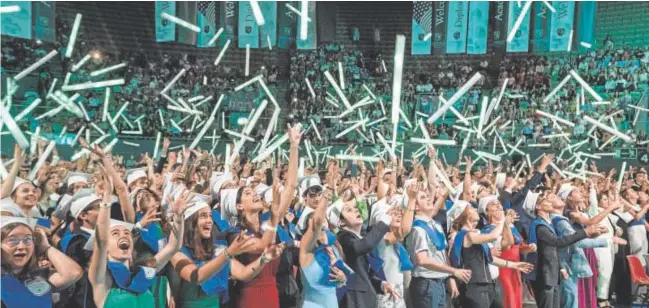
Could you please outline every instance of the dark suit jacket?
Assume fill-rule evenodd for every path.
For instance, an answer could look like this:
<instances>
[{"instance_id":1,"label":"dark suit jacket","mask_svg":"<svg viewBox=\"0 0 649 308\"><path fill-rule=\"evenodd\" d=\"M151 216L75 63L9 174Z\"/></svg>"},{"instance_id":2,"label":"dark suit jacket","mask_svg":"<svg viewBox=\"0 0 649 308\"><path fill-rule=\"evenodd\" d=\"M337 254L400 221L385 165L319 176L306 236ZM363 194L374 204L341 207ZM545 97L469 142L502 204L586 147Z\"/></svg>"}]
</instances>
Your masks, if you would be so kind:
<instances>
[{"instance_id":1,"label":"dark suit jacket","mask_svg":"<svg viewBox=\"0 0 649 308\"><path fill-rule=\"evenodd\" d=\"M377 304L377 293L381 293L381 280L370 273L368 256L384 237L389 230L389 226L382 222L378 222L361 240L354 233L344 230L340 230L336 236L343 250L345 262L356 274L347 282L348 292L339 305L340 307L375 308Z\"/></svg>"},{"instance_id":2,"label":"dark suit jacket","mask_svg":"<svg viewBox=\"0 0 649 308\"><path fill-rule=\"evenodd\" d=\"M538 225L536 230L537 238L537 252L536 275L536 283L538 284L542 283L546 286L554 287L559 285L560 273L560 267L558 249L571 245L587 237L587 235L583 229L579 230L572 234L562 237L558 237L547 227L543 225Z\"/></svg>"},{"instance_id":3,"label":"dark suit jacket","mask_svg":"<svg viewBox=\"0 0 649 308\"><path fill-rule=\"evenodd\" d=\"M507 201L510 201L511 206L519 215L519 221L515 222L515 226L519 232L525 239L529 238L528 232L533 220L533 218L528 215L523 208L524 202L527 195L530 190L541 184L544 178L544 174L537 171L535 171L531 179L527 181L523 188L521 190L510 193L504 190L499 190L499 200L504 206Z\"/></svg>"}]
</instances>

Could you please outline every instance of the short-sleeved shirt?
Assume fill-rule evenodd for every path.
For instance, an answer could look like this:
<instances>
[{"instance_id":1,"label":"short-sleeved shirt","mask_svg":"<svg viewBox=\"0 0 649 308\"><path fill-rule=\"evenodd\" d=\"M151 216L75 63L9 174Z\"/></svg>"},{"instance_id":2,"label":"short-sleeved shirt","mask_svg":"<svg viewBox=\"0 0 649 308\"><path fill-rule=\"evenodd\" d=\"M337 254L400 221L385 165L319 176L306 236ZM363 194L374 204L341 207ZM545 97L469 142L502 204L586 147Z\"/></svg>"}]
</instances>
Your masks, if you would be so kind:
<instances>
[{"instance_id":1,"label":"short-sleeved shirt","mask_svg":"<svg viewBox=\"0 0 649 308\"><path fill-rule=\"evenodd\" d=\"M413 227L410 235L407 239L407 248L412 261L415 266L412 272L412 277L417 277L439 279L443 279L451 276L447 273L433 271L417 264L417 252L426 251L427 257L441 264L447 264L446 250L438 250L429 238L425 230L419 227ZM443 233L443 230L440 224L429 218L432 227Z\"/></svg>"}]
</instances>

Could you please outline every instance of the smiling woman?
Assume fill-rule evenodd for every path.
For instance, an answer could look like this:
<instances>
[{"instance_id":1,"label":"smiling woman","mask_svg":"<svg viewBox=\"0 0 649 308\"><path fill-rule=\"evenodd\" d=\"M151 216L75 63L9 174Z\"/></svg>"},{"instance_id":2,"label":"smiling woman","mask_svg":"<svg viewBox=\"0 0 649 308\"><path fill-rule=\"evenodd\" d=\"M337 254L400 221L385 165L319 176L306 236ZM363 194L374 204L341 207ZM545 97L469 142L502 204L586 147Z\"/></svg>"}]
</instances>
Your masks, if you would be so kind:
<instances>
[{"instance_id":1,"label":"smiling woman","mask_svg":"<svg viewBox=\"0 0 649 308\"><path fill-rule=\"evenodd\" d=\"M49 244L47 237L43 229L34 229L36 221L31 219L14 217L4 217L0 218L2 245L2 283L1 296L2 306L7 308L22 307L52 307L52 288L64 288L75 282L82 277L82 268L71 259ZM51 274L49 268L39 268L37 262L39 256L48 257L56 272Z\"/></svg>"}]
</instances>

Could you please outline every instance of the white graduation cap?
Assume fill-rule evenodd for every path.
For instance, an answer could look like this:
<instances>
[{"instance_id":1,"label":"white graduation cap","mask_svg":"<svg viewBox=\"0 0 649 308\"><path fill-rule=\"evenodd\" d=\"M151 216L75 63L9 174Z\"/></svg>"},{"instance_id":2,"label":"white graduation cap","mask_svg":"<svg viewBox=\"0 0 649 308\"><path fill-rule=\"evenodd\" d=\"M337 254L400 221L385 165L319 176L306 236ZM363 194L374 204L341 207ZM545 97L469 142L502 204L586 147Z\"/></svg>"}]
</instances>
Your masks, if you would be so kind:
<instances>
[{"instance_id":1,"label":"white graduation cap","mask_svg":"<svg viewBox=\"0 0 649 308\"><path fill-rule=\"evenodd\" d=\"M463 192L464 186L463 182L462 184L461 182L456 188L456 193L455 197L456 199L461 197ZM472 183L470 187L471 191L475 194L477 194L477 191L482 187L484 187L481 184L477 183Z\"/></svg>"},{"instance_id":2,"label":"white graduation cap","mask_svg":"<svg viewBox=\"0 0 649 308\"><path fill-rule=\"evenodd\" d=\"M88 195L79 195L75 194L71 203L70 212L72 216L76 219L81 212L94 202L103 199L94 193L94 192Z\"/></svg>"},{"instance_id":3,"label":"white graduation cap","mask_svg":"<svg viewBox=\"0 0 649 308\"><path fill-rule=\"evenodd\" d=\"M26 218L22 217L2 216L0 216L0 228L2 228L11 224L15 224L17 223L25 225L33 231L36 225L37 221L36 219Z\"/></svg>"},{"instance_id":4,"label":"white graduation cap","mask_svg":"<svg viewBox=\"0 0 649 308\"><path fill-rule=\"evenodd\" d=\"M122 226L126 228L127 230L132 231L134 227L134 224L128 223L123 221L112 219L111 219L109 228L111 229L115 227ZM95 239L96 237L96 231L92 231L90 237L84 246L84 249L89 251L93 251Z\"/></svg>"},{"instance_id":5,"label":"white graduation cap","mask_svg":"<svg viewBox=\"0 0 649 308\"><path fill-rule=\"evenodd\" d=\"M66 182L69 187L77 183L89 183L90 175L86 173L74 172L69 172L67 175L66 180L67 178Z\"/></svg>"},{"instance_id":6,"label":"white graduation cap","mask_svg":"<svg viewBox=\"0 0 649 308\"><path fill-rule=\"evenodd\" d=\"M481 214L485 214L488 204L494 201L498 201L498 197L495 195L491 195L479 199L479 201L478 212Z\"/></svg>"},{"instance_id":7,"label":"white graduation cap","mask_svg":"<svg viewBox=\"0 0 649 308\"><path fill-rule=\"evenodd\" d=\"M185 210L183 215L185 220L189 218L193 215L200 210L204 208L209 208L209 206L206 202L200 201L198 202L197 202L193 205L189 207Z\"/></svg>"},{"instance_id":8,"label":"white graduation cap","mask_svg":"<svg viewBox=\"0 0 649 308\"><path fill-rule=\"evenodd\" d=\"M16 191L16 190L21 184L30 183L30 182L21 178L16 177L12 188L12 193Z\"/></svg>"},{"instance_id":9,"label":"white graduation cap","mask_svg":"<svg viewBox=\"0 0 649 308\"><path fill-rule=\"evenodd\" d=\"M465 210L468 206L470 206L469 202L462 200L456 200L451 208L447 212L447 228L449 231L452 227L454 221L461 216L461 215Z\"/></svg>"},{"instance_id":10,"label":"white graduation cap","mask_svg":"<svg viewBox=\"0 0 649 308\"><path fill-rule=\"evenodd\" d=\"M313 208L306 206L303 210L301 215L298 220L296 228L296 233L300 235L304 235L305 230L306 232L308 218L312 215L315 210Z\"/></svg>"},{"instance_id":11,"label":"white graduation cap","mask_svg":"<svg viewBox=\"0 0 649 308\"><path fill-rule=\"evenodd\" d=\"M255 192L261 197L263 197L265 192L269 189L273 190L272 189L272 187L264 184L263 183L259 183L255 188Z\"/></svg>"},{"instance_id":12,"label":"white graduation cap","mask_svg":"<svg viewBox=\"0 0 649 308\"><path fill-rule=\"evenodd\" d=\"M523 209L524 209L526 213L533 217L537 216L536 215L536 205L539 197L541 193L536 193L530 190L527 194L524 201L523 205Z\"/></svg>"},{"instance_id":13,"label":"white graduation cap","mask_svg":"<svg viewBox=\"0 0 649 308\"><path fill-rule=\"evenodd\" d=\"M343 209L344 203L342 199L338 199L337 201L333 203L327 208L326 212L326 216L328 221L330 225L337 227L339 226L340 221L340 217Z\"/></svg>"},{"instance_id":14,"label":"white graduation cap","mask_svg":"<svg viewBox=\"0 0 649 308\"><path fill-rule=\"evenodd\" d=\"M16 217L25 217L25 215L22 209L16 204L14 202L10 197L6 197L8 198L1 199L0 202L0 212L7 212ZM31 217L40 217L41 215L38 209L36 206L31 209Z\"/></svg>"},{"instance_id":15,"label":"white graduation cap","mask_svg":"<svg viewBox=\"0 0 649 308\"><path fill-rule=\"evenodd\" d=\"M227 189L221 191L220 200L221 217L225 220L229 220L234 217L237 217L238 214L236 208L236 197L239 189Z\"/></svg>"},{"instance_id":16,"label":"white graduation cap","mask_svg":"<svg viewBox=\"0 0 649 308\"><path fill-rule=\"evenodd\" d=\"M571 193L573 191L574 187L569 183L565 183L561 185L557 194L558 197L565 201Z\"/></svg>"},{"instance_id":17,"label":"white graduation cap","mask_svg":"<svg viewBox=\"0 0 649 308\"><path fill-rule=\"evenodd\" d=\"M303 195L309 188L314 187L318 187L322 188L321 182L319 176L317 175L311 175L303 177L299 181L299 186L301 195Z\"/></svg>"},{"instance_id":18,"label":"white graduation cap","mask_svg":"<svg viewBox=\"0 0 649 308\"><path fill-rule=\"evenodd\" d=\"M126 171L127 185L129 186L134 182L139 179L145 177L147 177L146 168L139 168L135 169L130 169Z\"/></svg>"},{"instance_id":19,"label":"white graduation cap","mask_svg":"<svg viewBox=\"0 0 649 308\"><path fill-rule=\"evenodd\" d=\"M68 194L64 194L59 200L56 208L52 214L52 216L54 216L62 220L65 220L65 217L70 208L73 197L73 196Z\"/></svg>"},{"instance_id":20,"label":"white graduation cap","mask_svg":"<svg viewBox=\"0 0 649 308\"><path fill-rule=\"evenodd\" d=\"M211 189L211 193L213 197L218 196L219 192L221 188L226 182L231 181L233 180L233 176L230 172L226 172L226 173L220 175L214 178L214 181L212 181L213 185Z\"/></svg>"},{"instance_id":21,"label":"white graduation cap","mask_svg":"<svg viewBox=\"0 0 649 308\"><path fill-rule=\"evenodd\" d=\"M387 213L387 212L393 205L390 203L384 198L382 199L377 201L373 204L372 205L371 212L368 223L371 226L381 221L381 217Z\"/></svg>"},{"instance_id":22,"label":"white graduation cap","mask_svg":"<svg viewBox=\"0 0 649 308\"><path fill-rule=\"evenodd\" d=\"M495 181L495 184L498 189L502 189L504 186L506 179L506 173L497 173Z\"/></svg>"}]
</instances>

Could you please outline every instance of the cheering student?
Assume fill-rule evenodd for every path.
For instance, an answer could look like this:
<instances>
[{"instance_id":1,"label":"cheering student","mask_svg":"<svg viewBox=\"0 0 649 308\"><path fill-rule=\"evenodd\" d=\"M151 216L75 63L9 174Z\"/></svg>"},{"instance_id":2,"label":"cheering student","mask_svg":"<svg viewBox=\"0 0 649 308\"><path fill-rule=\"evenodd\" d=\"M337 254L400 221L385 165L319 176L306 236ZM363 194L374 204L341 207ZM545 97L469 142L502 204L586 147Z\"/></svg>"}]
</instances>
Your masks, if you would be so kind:
<instances>
[{"instance_id":1,"label":"cheering student","mask_svg":"<svg viewBox=\"0 0 649 308\"><path fill-rule=\"evenodd\" d=\"M561 277L558 248L567 247L579 241L588 237L593 238L600 235L603 229L596 225L591 226L578 230L572 234L560 237L555 229L552 225L550 214L554 212L554 205L558 197L554 193L546 192L544 196L539 196L535 204L535 214L536 218L533 222L530 228L529 244L537 244L536 276L532 284L538 308L560 308L560 288L559 284Z\"/></svg>"},{"instance_id":2,"label":"cheering student","mask_svg":"<svg viewBox=\"0 0 649 308\"><path fill-rule=\"evenodd\" d=\"M511 217L505 218L501 205L497 212L498 221L489 233L481 233L476 227L480 219L478 211L465 202L456 202L448 213L449 224L456 233L452 237L451 242L453 243L449 253L452 266L459 268L463 268L471 271L471 279L466 283L459 284L461 306L469 308L476 307L503 307L502 299L497 296L496 288L497 284L488 267L491 264L501 267L519 270L527 273L532 270L533 265L523 262L511 262L492 256L488 243L498 240L507 224L508 229L513 221ZM492 202L500 202L494 198ZM471 166L469 161L467 167Z\"/></svg>"},{"instance_id":3,"label":"cheering student","mask_svg":"<svg viewBox=\"0 0 649 308\"><path fill-rule=\"evenodd\" d=\"M31 219L15 217L0 217L2 245L1 257L2 261L1 270L1 279L2 289L0 287L2 307L13 308L40 307L52 307L53 298L52 297L53 289L62 289L68 287L82 277L83 272L80 266L64 254L49 244L45 231L39 227L35 227L36 221ZM38 267L38 257L44 257L48 259L56 272L51 273L49 268Z\"/></svg>"},{"instance_id":4,"label":"cheering student","mask_svg":"<svg viewBox=\"0 0 649 308\"><path fill-rule=\"evenodd\" d=\"M645 192L636 192L633 188L629 187L621 191L622 198L627 204L627 212L632 218L627 221L628 225L627 229L629 246L629 255L636 255L644 265L645 261L643 256L647 254L649 250L649 241L647 237L647 233L649 230L649 224L646 220L646 215L649 211L649 195ZM634 284L632 287L634 293L639 286Z\"/></svg>"},{"instance_id":5,"label":"cheering student","mask_svg":"<svg viewBox=\"0 0 649 308\"><path fill-rule=\"evenodd\" d=\"M269 260L263 257L264 250L270 246L272 255L282 253L283 245L275 245L278 221L285 215L289 208L296 185L299 160L299 146L302 135L301 127L299 123L288 129L288 134L290 143L289 166L287 171L285 188L280 198L279 206L274 206L271 210L270 220L262 224L263 202L255 190L246 186L239 187L234 197L222 198L222 207L228 214L227 216L233 215L237 216L238 226L231 230L234 236L230 236L229 240L230 244L238 236L238 232L248 232L254 235L254 244L249 252L239 255L236 259L244 265L250 264L262 256L264 263L272 262L266 266L250 281L240 283L236 286L237 308L252 308L262 306L272 308L279 308L279 296L275 278L279 262L275 260Z\"/></svg>"},{"instance_id":6,"label":"cheering student","mask_svg":"<svg viewBox=\"0 0 649 308\"><path fill-rule=\"evenodd\" d=\"M348 278L343 271L337 264L341 254L341 249L334 233L329 230L329 221L325 219L328 202L322 198L322 192L310 196L311 204L305 208L298 222L297 231L303 235L299 249L299 259L300 275L303 286L301 301L297 306L303 308L338 308L337 287L341 288L345 285ZM343 200L337 200L330 208L339 208L343 204ZM316 205L315 210L310 206Z\"/></svg>"},{"instance_id":7,"label":"cheering student","mask_svg":"<svg viewBox=\"0 0 649 308\"><path fill-rule=\"evenodd\" d=\"M176 291L176 307L188 308L209 307L218 307L228 300L228 277L241 281L249 281L263 270L265 264L278 256L272 247L267 247L262 255L255 261L244 267L235 257L245 252L255 244L254 239L242 233L227 247L224 239L218 239L217 234L213 229L214 225L210 208L204 201L197 201L194 205L187 209L184 215L187 225L183 239L183 246L170 261L181 279Z\"/></svg>"},{"instance_id":8,"label":"cheering student","mask_svg":"<svg viewBox=\"0 0 649 308\"><path fill-rule=\"evenodd\" d=\"M183 213L191 196L187 191L182 194L172 202L171 207L173 226L169 241L145 266L134 266L133 261L133 249L132 224L110 219L110 204L113 190L105 170L100 167L103 182L107 183L99 209L96 232L89 241L87 246L94 245L88 276L93 289L94 300L97 307L155 307L155 300L149 289L156 275L179 249L182 243L182 237L184 225Z\"/></svg>"}]
</instances>

